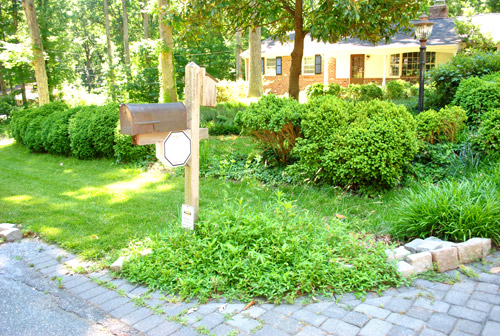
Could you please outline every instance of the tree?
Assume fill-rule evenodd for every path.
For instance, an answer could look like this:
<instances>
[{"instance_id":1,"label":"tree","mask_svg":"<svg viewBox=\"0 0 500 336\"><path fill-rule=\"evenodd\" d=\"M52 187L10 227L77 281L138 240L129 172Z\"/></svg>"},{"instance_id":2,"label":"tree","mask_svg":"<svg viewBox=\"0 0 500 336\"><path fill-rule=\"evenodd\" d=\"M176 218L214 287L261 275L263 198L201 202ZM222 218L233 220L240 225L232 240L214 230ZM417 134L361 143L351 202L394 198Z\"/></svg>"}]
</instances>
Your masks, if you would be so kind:
<instances>
[{"instance_id":1,"label":"tree","mask_svg":"<svg viewBox=\"0 0 500 336\"><path fill-rule=\"evenodd\" d=\"M234 32L238 29L245 29L255 26L267 27L272 37L281 41L289 41L289 31L294 31L294 47L291 55L292 59L289 80L289 95L298 99L300 78L305 35L310 34L311 38L318 41L334 43L349 37L375 43L385 39L387 42L396 32L410 31L410 20L417 18L422 1L416 0L395 0L391 1L373 0L354 1L350 0L216 0L209 1L200 0L190 0L190 4L185 16L187 21L193 24L199 24L201 18L211 21L211 24L223 24L228 32Z\"/></svg>"},{"instance_id":2,"label":"tree","mask_svg":"<svg viewBox=\"0 0 500 336\"><path fill-rule=\"evenodd\" d=\"M242 60L240 54L242 53L241 36L241 30L237 30L236 34L235 57L235 66L236 70L235 79L239 80L243 78L242 71Z\"/></svg>"},{"instance_id":3,"label":"tree","mask_svg":"<svg viewBox=\"0 0 500 336\"><path fill-rule=\"evenodd\" d=\"M170 8L170 0L158 0L159 12L160 40L161 45L160 60L160 103L164 103L177 102L177 97L175 77L173 58L173 43L172 26L168 24L167 12Z\"/></svg>"},{"instance_id":4,"label":"tree","mask_svg":"<svg viewBox=\"0 0 500 336\"><path fill-rule=\"evenodd\" d=\"M125 63L127 66L130 65L129 41L128 20L127 15L126 0L122 0L123 16L123 37L124 49Z\"/></svg>"},{"instance_id":5,"label":"tree","mask_svg":"<svg viewBox=\"0 0 500 336\"><path fill-rule=\"evenodd\" d=\"M249 29L249 42L250 54L249 75L248 79L249 83L248 97L258 97L262 96L263 92L263 87L261 65L261 27L254 27Z\"/></svg>"},{"instance_id":6,"label":"tree","mask_svg":"<svg viewBox=\"0 0 500 336\"><path fill-rule=\"evenodd\" d=\"M110 33L109 16L108 5L107 0L104 0L104 6L105 22L106 34L107 38L108 56L108 61L110 69L109 70L109 75L111 87L111 95L113 100L116 100L115 83L115 79L113 65L113 53L111 37Z\"/></svg>"},{"instance_id":7,"label":"tree","mask_svg":"<svg viewBox=\"0 0 500 336\"><path fill-rule=\"evenodd\" d=\"M34 0L22 0L22 5L25 11L31 39L33 47L33 63L35 71L35 75L37 86L39 105L41 106L50 102L48 84L48 80L45 66L45 62L43 48L38 21L34 4Z\"/></svg>"}]
</instances>

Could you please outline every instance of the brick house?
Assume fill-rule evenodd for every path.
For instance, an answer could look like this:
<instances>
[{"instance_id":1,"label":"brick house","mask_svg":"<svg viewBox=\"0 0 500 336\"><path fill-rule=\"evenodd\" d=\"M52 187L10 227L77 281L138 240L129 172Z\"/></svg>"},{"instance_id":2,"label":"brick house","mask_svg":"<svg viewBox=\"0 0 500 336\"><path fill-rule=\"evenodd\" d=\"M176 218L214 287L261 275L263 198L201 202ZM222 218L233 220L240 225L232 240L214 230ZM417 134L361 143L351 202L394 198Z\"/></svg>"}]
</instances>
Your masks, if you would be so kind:
<instances>
[{"instance_id":1,"label":"brick house","mask_svg":"<svg viewBox=\"0 0 500 336\"><path fill-rule=\"evenodd\" d=\"M375 45L355 39L349 39L334 44L324 43L312 40L308 35L304 42L304 54L302 64L302 74L299 79L300 91L304 90L308 85L316 83L337 83L345 87L351 83L364 84L373 82L383 85L388 81L398 79L417 81L419 73L419 41L415 40L413 33L407 34L396 34L388 44L380 43ZM455 31L454 18L448 18L448 5L430 6L429 21L434 22L432 35L427 43L426 69L430 69L451 59L460 48L461 42ZM291 54L293 47L294 34L290 33L290 42L284 44L270 38L263 41L261 45L264 91L268 93L281 94L288 92L289 75L291 63ZM494 13L474 16L473 23L480 25L482 30L491 33L495 41L500 41L500 13ZM245 70L248 75L248 64L249 50L242 53L245 60Z\"/></svg>"}]
</instances>

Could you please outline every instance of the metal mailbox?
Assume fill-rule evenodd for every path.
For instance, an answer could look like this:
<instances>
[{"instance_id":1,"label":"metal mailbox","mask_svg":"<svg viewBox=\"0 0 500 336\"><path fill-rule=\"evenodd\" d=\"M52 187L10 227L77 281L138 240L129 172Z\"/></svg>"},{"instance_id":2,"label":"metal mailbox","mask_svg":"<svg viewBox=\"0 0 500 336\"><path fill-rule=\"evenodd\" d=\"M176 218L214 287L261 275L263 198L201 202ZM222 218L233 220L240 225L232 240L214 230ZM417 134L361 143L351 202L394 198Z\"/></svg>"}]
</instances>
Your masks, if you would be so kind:
<instances>
[{"instance_id":1,"label":"metal mailbox","mask_svg":"<svg viewBox=\"0 0 500 336\"><path fill-rule=\"evenodd\" d=\"M184 130L188 128L187 121L187 109L183 103L168 103L162 104L159 103L155 104L122 104L119 111L120 119L121 133L134 136L146 134L164 133L174 131Z\"/></svg>"}]
</instances>

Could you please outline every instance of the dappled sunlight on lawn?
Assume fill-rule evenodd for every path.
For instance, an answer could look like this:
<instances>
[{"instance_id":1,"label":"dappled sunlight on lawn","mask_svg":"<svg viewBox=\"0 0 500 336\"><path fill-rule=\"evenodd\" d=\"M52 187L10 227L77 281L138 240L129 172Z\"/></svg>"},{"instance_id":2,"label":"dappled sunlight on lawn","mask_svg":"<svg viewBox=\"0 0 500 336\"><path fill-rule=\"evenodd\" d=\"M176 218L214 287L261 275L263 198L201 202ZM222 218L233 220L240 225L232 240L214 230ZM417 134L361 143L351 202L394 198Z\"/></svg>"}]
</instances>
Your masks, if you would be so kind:
<instances>
[{"instance_id":1,"label":"dappled sunlight on lawn","mask_svg":"<svg viewBox=\"0 0 500 336\"><path fill-rule=\"evenodd\" d=\"M61 195L64 195L81 200L85 200L96 197L103 196L107 196L111 197L107 203L113 204L128 201L133 194L139 192L144 192L146 188L150 187L154 184L159 184L157 189L166 190L171 190L175 186L166 183L162 184L159 183L165 180L165 175L158 172L145 172L127 181L121 181L104 186L90 187L85 187L75 191L66 192Z\"/></svg>"},{"instance_id":2,"label":"dappled sunlight on lawn","mask_svg":"<svg viewBox=\"0 0 500 336\"><path fill-rule=\"evenodd\" d=\"M6 197L2 198L2 201L6 201L14 203L21 203L26 202L32 200L32 197L28 195L18 195L14 196Z\"/></svg>"},{"instance_id":3,"label":"dappled sunlight on lawn","mask_svg":"<svg viewBox=\"0 0 500 336\"><path fill-rule=\"evenodd\" d=\"M0 139L0 147L10 145L14 143L16 141L12 138L3 138L5 139Z\"/></svg>"}]
</instances>

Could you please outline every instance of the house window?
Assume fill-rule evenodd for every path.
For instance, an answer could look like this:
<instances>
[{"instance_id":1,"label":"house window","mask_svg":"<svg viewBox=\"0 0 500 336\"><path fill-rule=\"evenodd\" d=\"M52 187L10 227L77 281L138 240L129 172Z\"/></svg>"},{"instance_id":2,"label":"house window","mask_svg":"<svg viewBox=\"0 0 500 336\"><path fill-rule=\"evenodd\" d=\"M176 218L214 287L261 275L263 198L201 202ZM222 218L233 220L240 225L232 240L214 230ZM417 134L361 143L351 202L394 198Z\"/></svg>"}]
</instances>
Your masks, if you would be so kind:
<instances>
[{"instance_id":1,"label":"house window","mask_svg":"<svg viewBox=\"0 0 500 336\"><path fill-rule=\"evenodd\" d=\"M315 57L311 56L305 56L307 57L303 57L303 74L314 74L315 72Z\"/></svg>"},{"instance_id":2,"label":"house window","mask_svg":"<svg viewBox=\"0 0 500 336\"><path fill-rule=\"evenodd\" d=\"M282 73L282 57L276 57L276 75L281 75Z\"/></svg>"},{"instance_id":3,"label":"house window","mask_svg":"<svg viewBox=\"0 0 500 336\"><path fill-rule=\"evenodd\" d=\"M322 60L321 55L316 55L315 58L315 74L321 74L321 66Z\"/></svg>"},{"instance_id":4,"label":"house window","mask_svg":"<svg viewBox=\"0 0 500 336\"><path fill-rule=\"evenodd\" d=\"M261 58L261 70L263 76L265 73L265 62L264 58Z\"/></svg>"},{"instance_id":5,"label":"house window","mask_svg":"<svg viewBox=\"0 0 500 336\"><path fill-rule=\"evenodd\" d=\"M266 61L266 67L265 72L266 76L275 76L276 74L276 58L267 58Z\"/></svg>"},{"instance_id":6,"label":"house window","mask_svg":"<svg viewBox=\"0 0 500 336\"><path fill-rule=\"evenodd\" d=\"M419 75L419 64L420 52L412 52L410 53L395 54L391 55L390 66L390 76L396 76L415 77ZM436 52L426 52L426 70L429 70L435 67L436 63Z\"/></svg>"},{"instance_id":7,"label":"house window","mask_svg":"<svg viewBox=\"0 0 500 336\"><path fill-rule=\"evenodd\" d=\"M390 76L400 76L399 71L400 73L400 54L393 54L392 56L391 54L390 65Z\"/></svg>"}]
</instances>

